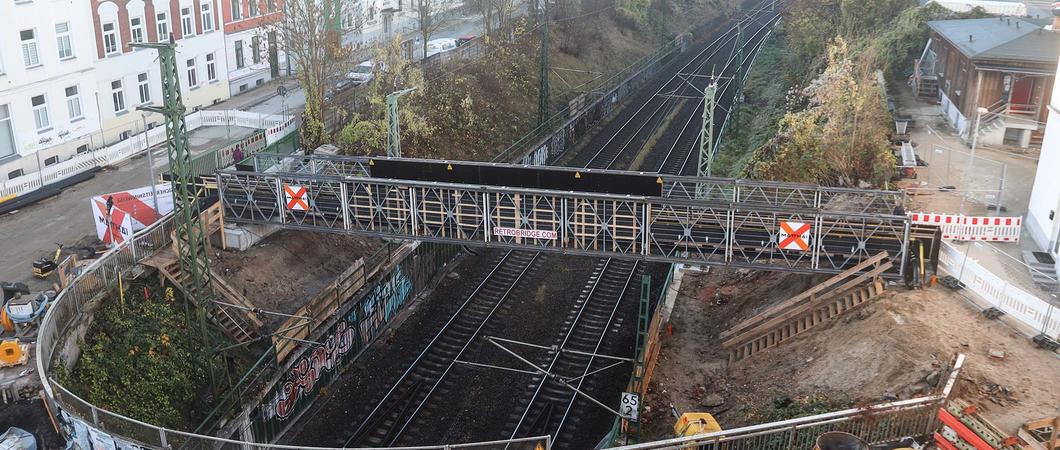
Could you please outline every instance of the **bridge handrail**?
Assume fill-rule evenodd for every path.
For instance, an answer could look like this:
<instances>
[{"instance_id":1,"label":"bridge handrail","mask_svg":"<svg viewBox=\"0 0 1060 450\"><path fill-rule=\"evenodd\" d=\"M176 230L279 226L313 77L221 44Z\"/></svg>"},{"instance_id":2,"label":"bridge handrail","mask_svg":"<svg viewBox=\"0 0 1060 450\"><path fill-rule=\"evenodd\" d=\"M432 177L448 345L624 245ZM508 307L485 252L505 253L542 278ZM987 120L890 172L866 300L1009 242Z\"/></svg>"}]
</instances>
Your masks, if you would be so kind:
<instances>
[{"instance_id":1,"label":"bridge handrail","mask_svg":"<svg viewBox=\"0 0 1060 450\"><path fill-rule=\"evenodd\" d=\"M137 269L140 261L149 256L156 250L169 244L173 227L172 212L148 227L134 234L133 238L116 246L88 265L78 274L67 288L59 293L42 320L39 328L35 352L37 372L47 401L58 419L64 422L71 420L78 421L98 437L100 431L121 442L149 448L171 448L180 445L207 444L214 446L225 444L239 444L254 449L291 449L332 450L328 447L291 446L249 442L170 429L150 424L95 406L74 394L52 377L57 358L70 357L64 354L60 346L74 345L87 329L87 323L81 319L87 313L85 306L109 290L119 273L127 273ZM549 449L552 443L547 435L506 441L415 447L407 447L406 450L419 449L425 450L486 447L501 442L541 442Z\"/></svg>"}]
</instances>

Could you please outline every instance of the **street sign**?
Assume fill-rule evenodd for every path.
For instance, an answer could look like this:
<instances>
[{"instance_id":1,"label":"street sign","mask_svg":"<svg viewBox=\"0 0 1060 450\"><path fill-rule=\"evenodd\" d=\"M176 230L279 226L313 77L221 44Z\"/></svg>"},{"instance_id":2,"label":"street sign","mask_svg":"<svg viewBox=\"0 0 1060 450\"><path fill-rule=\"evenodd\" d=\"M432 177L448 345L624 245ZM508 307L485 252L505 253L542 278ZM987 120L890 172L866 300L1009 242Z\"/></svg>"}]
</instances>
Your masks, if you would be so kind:
<instances>
[{"instance_id":1,"label":"street sign","mask_svg":"<svg viewBox=\"0 0 1060 450\"><path fill-rule=\"evenodd\" d=\"M632 422L638 422L639 418L639 395L635 393L623 392L621 398L621 405L619 411L623 416L623 417Z\"/></svg>"},{"instance_id":2,"label":"street sign","mask_svg":"<svg viewBox=\"0 0 1060 450\"><path fill-rule=\"evenodd\" d=\"M307 211L309 208L306 198L307 188L303 186L290 185L284 184L283 188L286 199L287 209L295 211Z\"/></svg>"},{"instance_id":3,"label":"street sign","mask_svg":"<svg viewBox=\"0 0 1060 450\"><path fill-rule=\"evenodd\" d=\"M780 230L778 238L778 247L783 250L809 251L810 224L806 223L789 221L780 221Z\"/></svg>"}]
</instances>

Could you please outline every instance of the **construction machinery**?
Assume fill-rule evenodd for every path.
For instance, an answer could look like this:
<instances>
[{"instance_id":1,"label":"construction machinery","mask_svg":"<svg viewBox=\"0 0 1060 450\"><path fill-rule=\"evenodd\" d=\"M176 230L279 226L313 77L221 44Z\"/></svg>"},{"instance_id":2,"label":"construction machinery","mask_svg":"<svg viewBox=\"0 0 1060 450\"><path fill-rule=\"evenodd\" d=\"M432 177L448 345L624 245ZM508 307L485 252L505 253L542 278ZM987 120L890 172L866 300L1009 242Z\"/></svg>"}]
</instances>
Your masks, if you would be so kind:
<instances>
[{"instance_id":1,"label":"construction machinery","mask_svg":"<svg viewBox=\"0 0 1060 450\"><path fill-rule=\"evenodd\" d=\"M714 417L710 413L694 412L689 412L680 415L674 426L674 435L677 437L685 437L698 435L702 434L722 431L722 429Z\"/></svg>"},{"instance_id":2,"label":"construction machinery","mask_svg":"<svg viewBox=\"0 0 1060 450\"><path fill-rule=\"evenodd\" d=\"M50 259L45 255L32 263L34 276L41 279L47 278L58 266L59 260L63 247L63 243L56 243L57 247L54 254Z\"/></svg>"}]
</instances>

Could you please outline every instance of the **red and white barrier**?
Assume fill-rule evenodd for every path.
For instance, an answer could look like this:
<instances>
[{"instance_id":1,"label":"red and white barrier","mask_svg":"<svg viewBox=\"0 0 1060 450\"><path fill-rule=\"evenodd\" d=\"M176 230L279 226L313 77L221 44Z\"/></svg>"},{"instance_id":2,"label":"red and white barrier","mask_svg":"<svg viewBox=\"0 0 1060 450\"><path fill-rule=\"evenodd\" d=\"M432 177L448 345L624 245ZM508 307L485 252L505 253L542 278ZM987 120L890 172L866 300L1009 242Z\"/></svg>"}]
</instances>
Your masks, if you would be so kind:
<instances>
[{"instance_id":1,"label":"red and white barrier","mask_svg":"<svg viewBox=\"0 0 1060 450\"><path fill-rule=\"evenodd\" d=\"M942 238L947 239L967 241L976 241L1019 242L1022 226L1022 217L995 217L965 216L958 214L915 213L908 213L913 223L935 225L939 226L942 231Z\"/></svg>"}]
</instances>

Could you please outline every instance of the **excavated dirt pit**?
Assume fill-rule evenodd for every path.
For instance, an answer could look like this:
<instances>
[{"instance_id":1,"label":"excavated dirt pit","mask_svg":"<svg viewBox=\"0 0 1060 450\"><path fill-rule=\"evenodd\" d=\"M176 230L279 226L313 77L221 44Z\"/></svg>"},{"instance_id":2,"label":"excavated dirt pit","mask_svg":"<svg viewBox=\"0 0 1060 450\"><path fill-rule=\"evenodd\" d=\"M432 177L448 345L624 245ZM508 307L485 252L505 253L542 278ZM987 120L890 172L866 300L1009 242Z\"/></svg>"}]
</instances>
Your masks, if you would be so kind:
<instances>
[{"instance_id":1,"label":"excavated dirt pit","mask_svg":"<svg viewBox=\"0 0 1060 450\"><path fill-rule=\"evenodd\" d=\"M778 418L777 405L791 399L802 402L823 396L825 408L865 404L918 396L931 389L958 352L967 358L954 394L982 407L986 418L1010 434L1024 421L1060 414L1060 357L1035 347L1031 340L1001 321L988 319L959 294L941 286L922 290L908 290L893 286L877 300L776 347L727 367L727 354L717 341L720 332L766 307L783 300L811 285L809 276L715 270L708 273L687 273L671 318L673 334L664 337L664 347L650 389L646 430L654 437L671 436L673 421L670 415L670 403L681 412L702 411L713 413L723 428L743 426Z\"/></svg>"}]
</instances>

